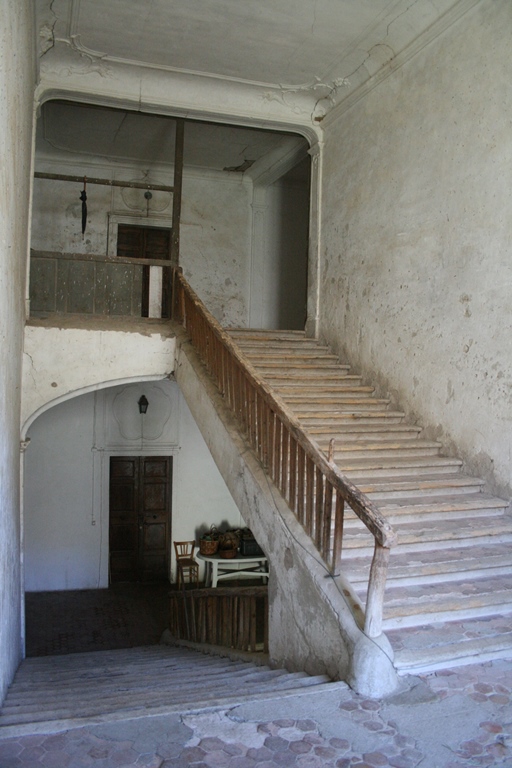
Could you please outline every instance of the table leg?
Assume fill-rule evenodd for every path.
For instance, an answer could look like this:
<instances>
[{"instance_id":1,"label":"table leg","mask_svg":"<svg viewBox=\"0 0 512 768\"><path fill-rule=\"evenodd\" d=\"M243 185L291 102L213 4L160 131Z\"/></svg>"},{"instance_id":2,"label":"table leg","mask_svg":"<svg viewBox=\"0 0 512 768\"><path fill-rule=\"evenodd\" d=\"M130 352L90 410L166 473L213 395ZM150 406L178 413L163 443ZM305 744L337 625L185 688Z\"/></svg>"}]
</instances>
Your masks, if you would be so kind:
<instances>
[{"instance_id":1,"label":"table leg","mask_svg":"<svg viewBox=\"0 0 512 768\"><path fill-rule=\"evenodd\" d=\"M218 577L218 563L217 561L213 561L210 565L211 565L211 585L212 589L217 587Z\"/></svg>"}]
</instances>

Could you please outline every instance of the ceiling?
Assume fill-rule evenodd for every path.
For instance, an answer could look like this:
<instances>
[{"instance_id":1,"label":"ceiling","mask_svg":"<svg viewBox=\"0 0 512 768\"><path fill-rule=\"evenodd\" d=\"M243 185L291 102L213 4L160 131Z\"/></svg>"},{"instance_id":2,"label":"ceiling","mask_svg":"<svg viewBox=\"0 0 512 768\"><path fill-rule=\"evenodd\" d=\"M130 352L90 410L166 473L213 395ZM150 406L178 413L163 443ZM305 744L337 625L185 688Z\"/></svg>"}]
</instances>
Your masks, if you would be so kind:
<instances>
[{"instance_id":1,"label":"ceiling","mask_svg":"<svg viewBox=\"0 0 512 768\"><path fill-rule=\"evenodd\" d=\"M374 61L381 62L394 56L456 4L456 0L343 0L171 0L37 0L40 29L46 28L46 46L67 39L92 55L187 72L206 73L211 76L284 86L305 87L353 77L364 67L376 47L387 48L378 53Z\"/></svg>"},{"instance_id":2,"label":"ceiling","mask_svg":"<svg viewBox=\"0 0 512 768\"><path fill-rule=\"evenodd\" d=\"M253 94L252 118L243 124L266 123L265 110L270 102L301 121L314 125L386 69L400 62L418 39L429 41L477 0L247 0L36 0L41 69L59 78L70 73L83 83L90 76L98 86L119 87L119 94L130 76L141 97L151 78L166 78L155 81L157 95L172 107L174 98L192 102L194 93L204 100L209 92L211 115L234 114L244 88ZM52 102L44 103L38 133L38 153L63 156L79 153L85 156L100 155L121 161L137 158L142 162L169 162L173 155L174 123L169 118L137 112ZM265 159L297 153L297 160L305 156L305 140L287 134L210 123L187 122L184 165L255 174L265 171ZM179 94L178 79L184 84ZM181 106L174 114L185 112ZM299 97L305 99L298 108Z\"/></svg>"},{"instance_id":3,"label":"ceiling","mask_svg":"<svg viewBox=\"0 0 512 768\"><path fill-rule=\"evenodd\" d=\"M71 159L81 158L86 162L99 159L130 164L134 162L148 166L173 164L174 158L175 134L176 121L171 118L137 112L59 101L49 101L43 105L36 133L36 152L39 159ZM186 169L194 168L239 173L248 173L254 177L268 166L268 158L289 158L289 163L284 165L285 172L308 155L306 139L293 134L193 121L187 121L185 126L184 165Z\"/></svg>"}]
</instances>

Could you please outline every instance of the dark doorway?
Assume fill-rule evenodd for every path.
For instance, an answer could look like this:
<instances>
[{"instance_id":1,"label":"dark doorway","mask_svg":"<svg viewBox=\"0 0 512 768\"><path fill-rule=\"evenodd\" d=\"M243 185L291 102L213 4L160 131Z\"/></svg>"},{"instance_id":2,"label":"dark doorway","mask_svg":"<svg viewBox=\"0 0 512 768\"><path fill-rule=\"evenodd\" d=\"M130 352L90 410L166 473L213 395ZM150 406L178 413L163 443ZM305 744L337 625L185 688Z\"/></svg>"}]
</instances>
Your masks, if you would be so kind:
<instances>
[{"instance_id":1,"label":"dark doorway","mask_svg":"<svg viewBox=\"0 0 512 768\"><path fill-rule=\"evenodd\" d=\"M168 228L118 224L117 255L127 258L170 260L171 238L172 230ZM170 268L164 267L162 281L162 311L160 315L164 318L169 317L170 307L170 283L171 275ZM141 317L149 317L149 292L150 266L142 266L142 282Z\"/></svg>"},{"instance_id":2,"label":"dark doorway","mask_svg":"<svg viewBox=\"0 0 512 768\"><path fill-rule=\"evenodd\" d=\"M122 457L110 458L109 506L110 510L109 525L110 583L169 581L169 546L171 538L172 456Z\"/></svg>"}]
</instances>

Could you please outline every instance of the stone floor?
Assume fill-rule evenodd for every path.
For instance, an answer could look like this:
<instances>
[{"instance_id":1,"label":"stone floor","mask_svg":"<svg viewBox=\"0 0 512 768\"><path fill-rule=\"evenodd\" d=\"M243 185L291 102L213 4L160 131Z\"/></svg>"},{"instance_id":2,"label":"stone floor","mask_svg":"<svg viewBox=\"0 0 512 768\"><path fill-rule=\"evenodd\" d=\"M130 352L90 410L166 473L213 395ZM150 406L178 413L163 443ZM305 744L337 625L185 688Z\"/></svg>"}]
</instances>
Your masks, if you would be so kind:
<instances>
[{"instance_id":1,"label":"stone floor","mask_svg":"<svg viewBox=\"0 0 512 768\"><path fill-rule=\"evenodd\" d=\"M501 661L471 666L404 679L401 691L382 701L367 700L348 689L313 695L294 695L270 701L257 701L192 713L162 715L75 728L59 733L34 733L16 738L0 739L0 768L274 768L420 768L456 768L512 766L512 662Z\"/></svg>"}]
</instances>

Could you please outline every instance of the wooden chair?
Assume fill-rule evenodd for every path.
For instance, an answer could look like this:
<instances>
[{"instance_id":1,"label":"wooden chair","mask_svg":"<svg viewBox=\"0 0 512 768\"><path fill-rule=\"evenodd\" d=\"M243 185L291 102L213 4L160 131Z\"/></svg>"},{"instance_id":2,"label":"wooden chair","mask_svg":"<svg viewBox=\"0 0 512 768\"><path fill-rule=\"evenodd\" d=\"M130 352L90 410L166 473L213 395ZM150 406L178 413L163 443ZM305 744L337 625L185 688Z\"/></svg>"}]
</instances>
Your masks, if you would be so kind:
<instances>
[{"instance_id":1,"label":"wooden chair","mask_svg":"<svg viewBox=\"0 0 512 768\"><path fill-rule=\"evenodd\" d=\"M195 541L185 541L183 542L173 541L176 555L177 573L177 587L185 586L185 577L187 577L189 585L194 580L197 588L199 585L199 565L194 558Z\"/></svg>"}]
</instances>

